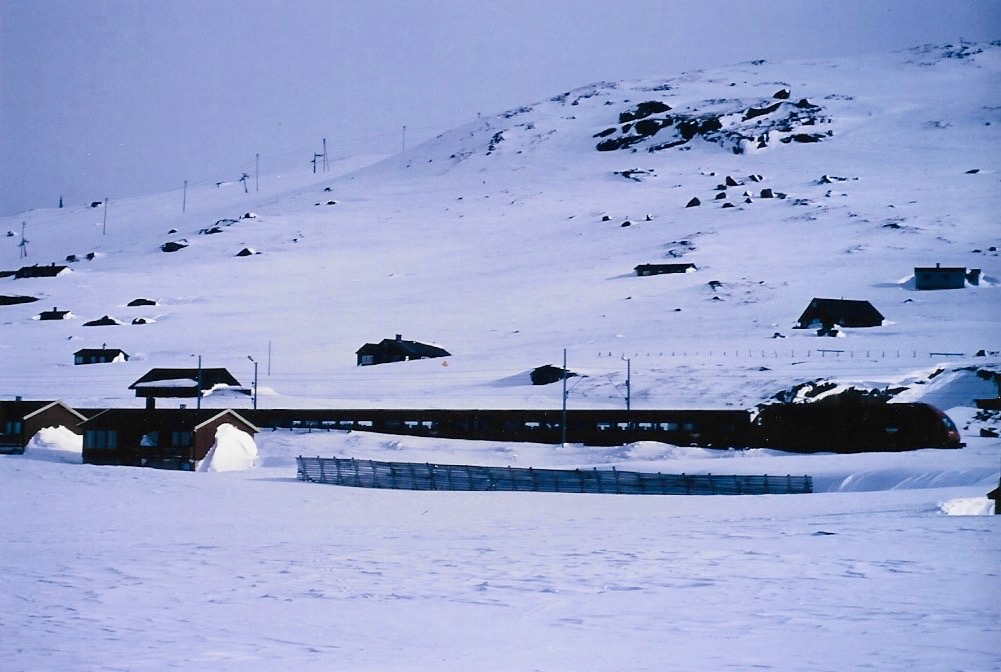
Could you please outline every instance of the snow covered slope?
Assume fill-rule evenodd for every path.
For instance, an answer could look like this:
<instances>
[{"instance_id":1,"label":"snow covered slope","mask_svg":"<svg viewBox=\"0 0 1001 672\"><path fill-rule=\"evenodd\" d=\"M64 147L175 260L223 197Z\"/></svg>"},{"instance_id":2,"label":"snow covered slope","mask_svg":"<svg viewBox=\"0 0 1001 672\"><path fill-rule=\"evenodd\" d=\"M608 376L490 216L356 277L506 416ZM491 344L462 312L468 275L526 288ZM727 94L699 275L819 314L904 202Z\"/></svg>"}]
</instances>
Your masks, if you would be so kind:
<instances>
[{"instance_id":1,"label":"snow covered slope","mask_svg":"<svg viewBox=\"0 0 1001 672\"><path fill-rule=\"evenodd\" d=\"M0 296L28 295L38 302L0 306L0 397L58 398L79 406L140 405L127 386L154 367L226 367L248 386L258 361L262 406L560 406L560 386L531 386L528 371L569 354L572 407L622 406L629 358L633 407L751 407L776 395L792 399L853 386L895 389L900 400L928 401L950 412L969 444L959 451L925 450L904 454L794 455L765 450L713 451L651 443L605 448L449 441L335 432L261 432L256 467L237 473L187 473L63 464L62 439L46 431L23 455L0 458L0 668L15 670L119 669L270 670L749 669L998 669L999 534L985 493L998 483L999 415L975 411L972 399L997 393L990 376L1000 368L998 221L1001 45L961 45L829 62L753 63L655 81L600 83L477 121L395 157L336 161L330 172L262 176L260 192L232 176L211 184L169 194L30 212L0 220L0 270L64 262L72 271L50 278L0 278ZM670 472L811 474L818 493L804 496L713 498L369 491L295 482L295 454L525 466L608 466ZM839 339L791 328L813 297L869 300L887 318L881 327L844 329ZM396 334L446 347L448 358L356 368L355 350ZM937 264L981 269L980 285L945 291L915 292L912 269ZM130 354L127 363L73 366L73 351L104 345ZM695 263L692 273L637 277L638 263ZM207 406L249 407L249 397L231 393L206 397ZM36 320L52 308L71 311L71 320ZM106 314L122 325L83 327Z\"/></svg>"},{"instance_id":2,"label":"snow covered slope","mask_svg":"<svg viewBox=\"0 0 1001 672\"><path fill-rule=\"evenodd\" d=\"M998 236L994 199L998 193L1001 47L964 44L834 62L742 64L726 71L689 73L668 80L596 84L472 123L356 173L348 160L328 172L265 177L259 193L237 181L188 189L185 213L180 192L102 204L33 211L1 222L0 270L80 258L59 278L0 279L1 294L35 296L37 303L2 307L1 394L64 399L79 404L135 403L126 387L149 368L195 366L191 355L202 354L206 366L226 366L248 386L253 371L246 356L271 363L260 379L265 404L554 405L559 395L510 384L512 377L543 363L558 363L566 346L572 368L592 374L573 391L579 405L622 404L623 356L633 359L635 402L649 407L682 404L747 406L805 379L842 375L888 383L914 371L935 370L940 354L997 350ZM790 328L813 297L868 299L887 319L881 328L852 330L836 342ZM447 360L356 369L355 349L396 334L442 345L454 355ZM983 269L979 286L953 291L913 292L912 268L937 264ZM131 354L129 363L71 367L73 351L105 344ZM695 273L637 278L634 265L678 260L697 265ZM817 362L818 348L851 351L851 362ZM51 308L72 310L73 319L46 323L33 318ZM108 314L124 326L83 327ZM157 306L130 309L126 304L139 297L155 299ZM170 241L187 245L175 253L160 251ZM22 220L29 243L19 247Z\"/></svg>"}]
</instances>

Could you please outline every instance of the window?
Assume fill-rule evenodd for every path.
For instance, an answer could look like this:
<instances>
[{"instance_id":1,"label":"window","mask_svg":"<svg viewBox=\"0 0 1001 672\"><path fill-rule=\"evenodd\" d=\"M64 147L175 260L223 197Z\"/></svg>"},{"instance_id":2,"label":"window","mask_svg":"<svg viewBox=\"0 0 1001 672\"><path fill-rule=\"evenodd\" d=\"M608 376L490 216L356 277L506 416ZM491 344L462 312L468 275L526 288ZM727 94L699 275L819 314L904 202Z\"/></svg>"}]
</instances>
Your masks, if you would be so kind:
<instances>
[{"instance_id":1,"label":"window","mask_svg":"<svg viewBox=\"0 0 1001 672\"><path fill-rule=\"evenodd\" d=\"M4 425L4 434L15 434L20 435L23 430L23 424L21 420L7 420Z\"/></svg>"},{"instance_id":2,"label":"window","mask_svg":"<svg viewBox=\"0 0 1001 672\"><path fill-rule=\"evenodd\" d=\"M186 448L192 446L193 433L189 431L174 431L172 434L172 445L175 447L182 447Z\"/></svg>"},{"instance_id":3,"label":"window","mask_svg":"<svg viewBox=\"0 0 1001 672\"><path fill-rule=\"evenodd\" d=\"M374 364L374 355L362 355L360 363L362 365L370 365Z\"/></svg>"},{"instance_id":4,"label":"window","mask_svg":"<svg viewBox=\"0 0 1001 672\"><path fill-rule=\"evenodd\" d=\"M113 430L86 430L84 438L84 447L88 449L107 449L112 450L117 448L117 432Z\"/></svg>"}]
</instances>

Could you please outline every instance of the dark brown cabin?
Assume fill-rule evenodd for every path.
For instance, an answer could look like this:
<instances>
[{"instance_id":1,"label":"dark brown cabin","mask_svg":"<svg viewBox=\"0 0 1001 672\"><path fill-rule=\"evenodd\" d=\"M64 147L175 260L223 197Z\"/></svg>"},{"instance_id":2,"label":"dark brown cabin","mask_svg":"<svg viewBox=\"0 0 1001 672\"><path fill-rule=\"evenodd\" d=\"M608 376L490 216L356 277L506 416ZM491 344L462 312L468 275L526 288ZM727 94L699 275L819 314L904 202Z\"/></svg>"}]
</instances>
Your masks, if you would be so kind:
<instances>
[{"instance_id":1,"label":"dark brown cabin","mask_svg":"<svg viewBox=\"0 0 1001 672\"><path fill-rule=\"evenodd\" d=\"M215 441L216 430L223 424L229 424L251 435L260 430L232 409L108 409L81 423L84 438L83 461L90 464L137 466L193 471L197 462L205 458Z\"/></svg>"},{"instance_id":2,"label":"dark brown cabin","mask_svg":"<svg viewBox=\"0 0 1001 672\"><path fill-rule=\"evenodd\" d=\"M86 420L85 416L60 401L17 401L0 401L0 453L23 453L28 443L37 432L46 427L64 427L78 434L82 434L79 424Z\"/></svg>"}]
</instances>

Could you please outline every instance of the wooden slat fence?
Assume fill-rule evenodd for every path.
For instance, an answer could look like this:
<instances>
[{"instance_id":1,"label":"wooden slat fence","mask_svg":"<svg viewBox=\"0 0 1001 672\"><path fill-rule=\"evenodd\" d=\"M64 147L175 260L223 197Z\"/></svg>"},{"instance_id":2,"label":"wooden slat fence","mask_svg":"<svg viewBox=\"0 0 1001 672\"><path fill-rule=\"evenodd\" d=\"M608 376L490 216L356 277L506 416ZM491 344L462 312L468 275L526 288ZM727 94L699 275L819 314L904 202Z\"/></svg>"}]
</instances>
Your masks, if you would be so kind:
<instances>
[{"instance_id":1,"label":"wooden slat fence","mask_svg":"<svg viewBox=\"0 0 1001 672\"><path fill-rule=\"evenodd\" d=\"M808 476L678 474L589 469L565 470L398 462L298 456L297 461L297 478L302 481L324 483L353 487L418 490L553 492L572 493L683 495L726 495L803 494L812 492L812 478Z\"/></svg>"}]
</instances>

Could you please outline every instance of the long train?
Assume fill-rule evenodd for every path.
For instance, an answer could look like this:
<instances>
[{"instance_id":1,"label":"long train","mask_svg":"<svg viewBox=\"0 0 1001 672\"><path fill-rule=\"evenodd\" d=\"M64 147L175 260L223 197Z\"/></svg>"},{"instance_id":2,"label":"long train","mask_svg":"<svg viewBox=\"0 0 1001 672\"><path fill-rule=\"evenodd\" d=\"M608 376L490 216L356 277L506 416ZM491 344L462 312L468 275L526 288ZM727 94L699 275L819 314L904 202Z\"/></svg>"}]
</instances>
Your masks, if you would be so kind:
<instances>
[{"instance_id":1,"label":"long train","mask_svg":"<svg viewBox=\"0 0 1001 672\"><path fill-rule=\"evenodd\" d=\"M756 414L743 410L663 410L567 409L565 432L562 410L336 409L272 409L239 412L260 428L369 431L387 434L461 439L559 444L564 442L606 446L642 441L652 441L709 448L771 448L795 452L838 452L901 451L925 448L958 448L964 446L954 422L940 410L925 403L838 403L776 404L765 406Z\"/></svg>"}]
</instances>

